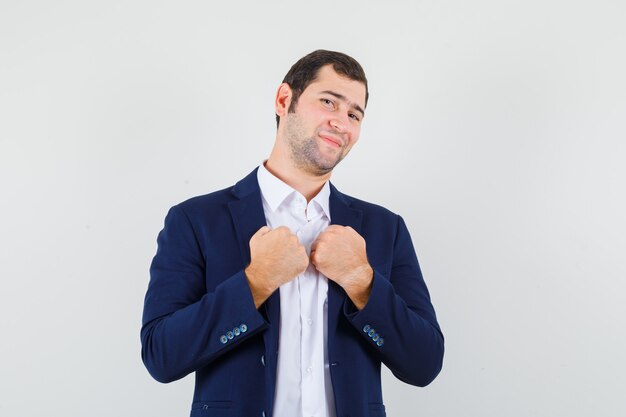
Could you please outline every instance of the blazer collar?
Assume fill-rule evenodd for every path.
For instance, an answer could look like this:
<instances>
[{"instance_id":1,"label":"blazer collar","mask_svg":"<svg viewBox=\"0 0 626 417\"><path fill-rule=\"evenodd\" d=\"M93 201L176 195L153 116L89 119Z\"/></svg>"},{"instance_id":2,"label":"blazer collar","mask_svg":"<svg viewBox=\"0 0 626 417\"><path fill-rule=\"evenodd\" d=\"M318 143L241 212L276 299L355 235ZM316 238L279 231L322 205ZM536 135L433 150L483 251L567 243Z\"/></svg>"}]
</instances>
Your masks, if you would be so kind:
<instances>
[{"instance_id":1,"label":"blazer collar","mask_svg":"<svg viewBox=\"0 0 626 417\"><path fill-rule=\"evenodd\" d=\"M258 229L266 224L260 189L257 178L257 166L252 172L234 185L230 192L238 199L228 204L233 218L241 245L244 246L243 254L246 265L250 261L248 244L251 237ZM332 224L349 226L359 233L361 232L362 212L352 207L352 198L338 191L334 185L330 183L330 189L329 204Z\"/></svg>"}]
</instances>

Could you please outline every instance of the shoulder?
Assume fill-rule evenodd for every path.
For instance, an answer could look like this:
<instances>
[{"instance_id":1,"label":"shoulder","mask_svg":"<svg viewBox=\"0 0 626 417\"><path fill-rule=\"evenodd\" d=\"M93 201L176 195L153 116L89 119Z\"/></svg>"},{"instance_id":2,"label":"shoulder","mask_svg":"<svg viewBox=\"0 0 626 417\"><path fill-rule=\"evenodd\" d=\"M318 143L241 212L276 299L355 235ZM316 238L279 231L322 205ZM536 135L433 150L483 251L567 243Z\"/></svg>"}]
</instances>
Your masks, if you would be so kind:
<instances>
[{"instance_id":1,"label":"shoulder","mask_svg":"<svg viewBox=\"0 0 626 417\"><path fill-rule=\"evenodd\" d=\"M184 212L188 215L194 217L198 215L205 216L226 211L229 203L244 198L258 194L259 189L256 174L256 167L251 173L233 185L210 193L193 197L186 200L175 206L175 208Z\"/></svg>"},{"instance_id":2,"label":"shoulder","mask_svg":"<svg viewBox=\"0 0 626 417\"><path fill-rule=\"evenodd\" d=\"M371 216L392 219L396 219L399 215L381 205L363 200L339 191L333 186L331 186L331 192L335 194L340 201L342 201L353 209L359 210L366 216Z\"/></svg>"},{"instance_id":3,"label":"shoulder","mask_svg":"<svg viewBox=\"0 0 626 417\"><path fill-rule=\"evenodd\" d=\"M233 199L232 195L232 191L233 185L225 188L218 190L205 194L192 197L177 204L177 206L186 210L194 210L199 208L202 209L212 205L219 204L225 202L231 201Z\"/></svg>"},{"instance_id":4,"label":"shoulder","mask_svg":"<svg viewBox=\"0 0 626 417\"><path fill-rule=\"evenodd\" d=\"M179 203L172 207L172 211L178 211L183 213L190 218L193 218L211 216L223 211L228 208L228 203L234 200L232 193L232 186L206 194L193 197Z\"/></svg>"}]
</instances>

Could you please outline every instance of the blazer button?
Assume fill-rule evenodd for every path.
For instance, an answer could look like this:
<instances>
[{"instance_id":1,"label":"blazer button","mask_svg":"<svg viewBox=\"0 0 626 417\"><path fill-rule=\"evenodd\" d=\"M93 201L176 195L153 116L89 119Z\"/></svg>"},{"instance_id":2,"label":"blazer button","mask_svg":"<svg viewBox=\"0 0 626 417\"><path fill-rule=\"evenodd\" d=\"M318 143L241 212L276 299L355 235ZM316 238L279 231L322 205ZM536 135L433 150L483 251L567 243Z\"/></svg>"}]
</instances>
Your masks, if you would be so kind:
<instances>
[{"instance_id":1,"label":"blazer button","mask_svg":"<svg viewBox=\"0 0 626 417\"><path fill-rule=\"evenodd\" d=\"M376 342L377 346L381 347L384 343L384 339L382 338L381 338Z\"/></svg>"},{"instance_id":2,"label":"blazer button","mask_svg":"<svg viewBox=\"0 0 626 417\"><path fill-rule=\"evenodd\" d=\"M371 328L372 327L368 324L366 324L363 328L363 332L368 333Z\"/></svg>"},{"instance_id":3,"label":"blazer button","mask_svg":"<svg viewBox=\"0 0 626 417\"><path fill-rule=\"evenodd\" d=\"M239 336L241 333L240 329L237 327L236 326L233 330L233 334L236 336Z\"/></svg>"},{"instance_id":4,"label":"blazer button","mask_svg":"<svg viewBox=\"0 0 626 417\"><path fill-rule=\"evenodd\" d=\"M374 329L370 329L369 333L368 331L368 336L372 338L374 336L375 332L375 330Z\"/></svg>"},{"instance_id":5,"label":"blazer button","mask_svg":"<svg viewBox=\"0 0 626 417\"><path fill-rule=\"evenodd\" d=\"M230 340L232 340L234 338L234 334L230 331L229 330L226 334L226 337Z\"/></svg>"},{"instance_id":6,"label":"blazer button","mask_svg":"<svg viewBox=\"0 0 626 417\"><path fill-rule=\"evenodd\" d=\"M247 325L245 324L241 324L239 327L240 331L243 333L245 333L248 329Z\"/></svg>"},{"instance_id":7,"label":"blazer button","mask_svg":"<svg viewBox=\"0 0 626 417\"><path fill-rule=\"evenodd\" d=\"M378 334L374 334L374 336L372 338L373 341L375 342L379 340L380 336Z\"/></svg>"},{"instance_id":8,"label":"blazer button","mask_svg":"<svg viewBox=\"0 0 626 417\"><path fill-rule=\"evenodd\" d=\"M228 342L228 338L224 335L221 335L220 337L220 341L222 344L226 344Z\"/></svg>"},{"instance_id":9,"label":"blazer button","mask_svg":"<svg viewBox=\"0 0 626 417\"><path fill-rule=\"evenodd\" d=\"M264 355L262 355L261 358L261 362L263 366L265 366L265 362Z\"/></svg>"}]
</instances>

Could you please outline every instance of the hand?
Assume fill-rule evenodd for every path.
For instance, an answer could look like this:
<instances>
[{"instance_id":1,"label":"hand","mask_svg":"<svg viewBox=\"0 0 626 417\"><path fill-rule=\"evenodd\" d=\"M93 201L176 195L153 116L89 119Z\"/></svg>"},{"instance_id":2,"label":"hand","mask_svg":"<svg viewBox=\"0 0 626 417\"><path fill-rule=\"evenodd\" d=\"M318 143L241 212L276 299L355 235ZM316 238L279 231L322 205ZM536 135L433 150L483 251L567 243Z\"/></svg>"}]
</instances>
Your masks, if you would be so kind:
<instances>
[{"instance_id":1,"label":"hand","mask_svg":"<svg viewBox=\"0 0 626 417\"><path fill-rule=\"evenodd\" d=\"M331 225L321 233L311 247L311 262L317 270L342 287L359 310L366 305L370 295L373 278L373 271L367 259L365 240L353 229L348 226Z\"/></svg>"},{"instance_id":2,"label":"hand","mask_svg":"<svg viewBox=\"0 0 626 417\"><path fill-rule=\"evenodd\" d=\"M250 239L250 246L251 262L244 271L249 283L255 304L257 308L281 285L292 280L297 276L305 271L309 263L308 257L305 248L299 241L296 235L291 232L287 227L282 226L272 230L268 226L263 226Z\"/></svg>"}]
</instances>

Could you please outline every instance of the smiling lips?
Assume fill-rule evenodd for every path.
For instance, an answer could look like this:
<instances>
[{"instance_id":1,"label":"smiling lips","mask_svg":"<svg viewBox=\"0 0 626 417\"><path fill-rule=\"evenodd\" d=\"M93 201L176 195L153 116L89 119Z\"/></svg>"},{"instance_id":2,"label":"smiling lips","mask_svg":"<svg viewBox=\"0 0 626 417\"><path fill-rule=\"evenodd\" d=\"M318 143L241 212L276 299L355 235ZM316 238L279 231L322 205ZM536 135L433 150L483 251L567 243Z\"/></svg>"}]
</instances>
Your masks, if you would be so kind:
<instances>
[{"instance_id":1,"label":"smiling lips","mask_svg":"<svg viewBox=\"0 0 626 417\"><path fill-rule=\"evenodd\" d=\"M325 142L334 147L339 148L343 146L342 141L339 139L332 136L324 135L319 135Z\"/></svg>"}]
</instances>

